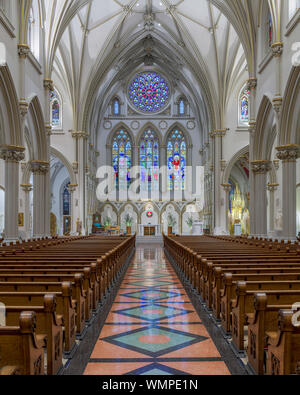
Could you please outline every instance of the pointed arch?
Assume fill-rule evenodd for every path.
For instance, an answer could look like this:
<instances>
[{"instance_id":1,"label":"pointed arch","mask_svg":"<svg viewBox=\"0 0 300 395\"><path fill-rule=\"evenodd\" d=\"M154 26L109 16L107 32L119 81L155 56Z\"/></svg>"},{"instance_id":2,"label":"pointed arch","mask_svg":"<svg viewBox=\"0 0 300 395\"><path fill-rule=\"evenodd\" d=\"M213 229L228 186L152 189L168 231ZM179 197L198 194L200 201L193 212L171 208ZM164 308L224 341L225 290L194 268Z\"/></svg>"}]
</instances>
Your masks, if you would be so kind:
<instances>
[{"instance_id":1,"label":"pointed arch","mask_svg":"<svg viewBox=\"0 0 300 395\"><path fill-rule=\"evenodd\" d=\"M42 108L39 100L37 96L33 96L29 102L28 112L26 121L28 129L31 134L31 140L33 144L32 150L34 158L34 160L48 161L48 145L45 128L45 123Z\"/></svg>"},{"instance_id":2,"label":"pointed arch","mask_svg":"<svg viewBox=\"0 0 300 395\"><path fill-rule=\"evenodd\" d=\"M280 126L279 145L297 144L300 145L300 116L299 118L300 110L300 67L293 67L290 74L286 87L283 100L282 113L281 117Z\"/></svg>"},{"instance_id":3,"label":"pointed arch","mask_svg":"<svg viewBox=\"0 0 300 395\"><path fill-rule=\"evenodd\" d=\"M232 169L237 161L242 157L247 154L249 154L249 145L248 145L244 147L235 154L228 163L224 172L222 185L223 184L228 184L230 176Z\"/></svg>"},{"instance_id":4,"label":"pointed arch","mask_svg":"<svg viewBox=\"0 0 300 395\"><path fill-rule=\"evenodd\" d=\"M4 65L0 67L0 101L2 108L1 112L2 118L2 132L0 135L0 145L10 145L23 146L23 138L21 132L21 123L18 99L14 83L8 66Z\"/></svg>"},{"instance_id":5,"label":"pointed arch","mask_svg":"<svg viewBox=\"0 0 300 395\"><path fill-rule=\"evenodd\" d=\"M253 143L254 150L253 155L255 160L266 160L270 159L271 153L272 148L275 140L276 134L276 126L274 130L274 126L275 116L272 104L269 98L265 94L261 102L257 117L256 130L254 137L254 145Z\"/></svg>"},{"instance_id":6,"label":"pointed arch","mask_svg":"<svg viewBox=\"0 0 300 395\"><path fill-rule=\"evenodd\" d=\"M71 184L74 185L78 184L77 183L76 176L72 165L66 157L59 151L55 148L54 147L50 147L50 155L52 155L58 158L63 164L66 168L69 174Z\"/></svg>"}]
</instances>

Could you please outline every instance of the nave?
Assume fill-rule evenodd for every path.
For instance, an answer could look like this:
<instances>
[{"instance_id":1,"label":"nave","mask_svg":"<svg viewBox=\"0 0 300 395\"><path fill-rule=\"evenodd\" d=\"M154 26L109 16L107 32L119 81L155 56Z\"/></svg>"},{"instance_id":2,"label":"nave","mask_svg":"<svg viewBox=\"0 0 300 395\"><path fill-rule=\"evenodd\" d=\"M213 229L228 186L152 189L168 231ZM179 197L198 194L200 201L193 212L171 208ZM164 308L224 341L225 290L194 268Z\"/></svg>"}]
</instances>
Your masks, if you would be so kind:
<instances>
[{"instance_id":1,"label":"nave","mask_svg":"<svg viewBox=\"0 0 300 395\"><path fill-rule=\"evenodd\" d=\"M84 370L84 375L215 375L244 374L244 370L231 350L199 304L198 300L194 296L194 305L184 285L180 280L167 258L161 246L152 244L137 245L136 253L118 290L102 329ZM75 363L71 363L70 374L82 374L83 362L81 357ZM213 333L214 341L209 333Z\"/></svg>"}]
</instances>

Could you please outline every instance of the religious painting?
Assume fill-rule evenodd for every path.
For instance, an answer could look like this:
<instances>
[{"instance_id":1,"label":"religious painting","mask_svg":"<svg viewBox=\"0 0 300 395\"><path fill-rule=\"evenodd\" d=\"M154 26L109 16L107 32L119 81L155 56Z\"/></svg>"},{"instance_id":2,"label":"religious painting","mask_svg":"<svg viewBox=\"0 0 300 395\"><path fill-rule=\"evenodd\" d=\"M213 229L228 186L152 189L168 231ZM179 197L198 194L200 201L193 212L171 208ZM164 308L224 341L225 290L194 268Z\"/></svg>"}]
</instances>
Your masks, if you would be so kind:
<instances>
[{"instance_id":1,"label":"religious painting","mask_svg":"<svg viewBox=\"0 0 300 395\"><path fill-rule=\"evenodd\" d=\"M24 213L19 213L18 216L18 225L19 227L23 227L24 225Z\"/></svg>"}]
</instances>

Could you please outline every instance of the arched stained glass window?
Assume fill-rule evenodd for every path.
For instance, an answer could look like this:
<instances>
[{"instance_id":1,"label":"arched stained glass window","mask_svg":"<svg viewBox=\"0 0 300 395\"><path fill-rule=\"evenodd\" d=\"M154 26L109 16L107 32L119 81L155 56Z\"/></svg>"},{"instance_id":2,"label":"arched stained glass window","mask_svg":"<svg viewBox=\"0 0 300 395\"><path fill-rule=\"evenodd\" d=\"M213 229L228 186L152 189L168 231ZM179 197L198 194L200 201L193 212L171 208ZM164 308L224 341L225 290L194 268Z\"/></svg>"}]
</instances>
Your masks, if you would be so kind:
<instances>
[{"instance_id":1,"label":"arched stained glass window","mask_svg":"<svg viewBox=\"0 0 300 395\"><path fill-rule=\"evenodd\" d=\"M181 98L179 102L179 115L185 115L186 111L186 107L185 102L183 98Z\"/></svg>"},{"instance_id":2,"label":"arched stained glass window","mask_svg":"<svg viewBox=\"0 0 300 395\"><path fill-rule=\"evenodd\" d=\"M186 189L186 170L187 148L186 141L183 133L178 129L174 129L170 134L167 143L167 150L168 172L168 190L181 191Z\"/></svg>"},{"instance_id":3,"label":"arched stained glass window","mask_svg":"<svg viewBox=\"0 0 300 395\"><path fill-rule=\"evenodd\" d=\"M71 184L69 183L64 187L63 196L63 215L65 216L69 216L70 214L71 197L70 193L68 189L68 186Z\"/></svg>"},{"instance_id":4,"label":"arched stained glass window","mask_svg":"<svg viewBox=\"0 0 300 395\"><path fill-rule=\"evenodd\" d=\"M248 125L249 123L250 118L249 105L249 99L250 91L246 88L248 87L244 87L241 92L239 99L239 123L243 125Z\"/></svg>"},{"instance_id":5,"label":"arched stained glass window","mask_svg":"<svg viewBox=\"0 0 300 395\"><path fill-rule=\"evenodd\" d=\"M120 115L120 102L118 98L115 98L113 101L113 115Z\"/></svg>"},{"instance_id":6,"label":"arched stained glass window","mask_svg":"<svg viewBox=\"0 0 300 395\"><path fill-rule=\"evenodd\" d=\"M116 133L113 139L112 146L112 161L114 172L114 176L115 186L118 190L122 191L126 191L130 184L130 172L132 161L132 145L130 137L127 131L123 129L119 129Z\"/></svg>"},{"instance_id":7,"label":"arched stained glass window","mask_svg":"<svg viewBox=\"0 0 300 395\"><path fill-rule=\"evenodd\" d=\"M53 91L51 91L50 101L51 105L51 119L52 127L55 129L60 129L62 126L61 101L58 94L54 89Z\"/></svg>"},{"instance_id":8,"label":"arched stained glass window","mask_svg":"<svg viewBox=\"0 0 300 395\"><path fill-rule=\"evenodd\" d=\"M140 174L141 184L141 191L159 191L159 142L158 138L156 134L153 130L148 130L143 133L140 143L140 164L141 170Z\"/></svg>"}]
</instances>

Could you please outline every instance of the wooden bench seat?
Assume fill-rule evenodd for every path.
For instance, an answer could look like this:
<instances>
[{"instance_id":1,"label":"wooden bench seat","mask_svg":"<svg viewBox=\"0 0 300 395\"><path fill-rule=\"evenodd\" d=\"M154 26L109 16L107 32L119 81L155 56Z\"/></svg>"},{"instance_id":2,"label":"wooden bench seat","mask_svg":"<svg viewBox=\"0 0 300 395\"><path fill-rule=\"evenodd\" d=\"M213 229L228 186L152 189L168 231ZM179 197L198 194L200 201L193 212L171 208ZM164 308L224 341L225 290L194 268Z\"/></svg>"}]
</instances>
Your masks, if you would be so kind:
<instances>
[{"instance_id":1,"label":"wooden bench seat","mask_svg":"<svg viewBox=\"0 0 300 395\"><path fill-rule=\"evenodd\" d=\"M34 312L21 312L18 325L9 327L0 327L0 345L1 353L0 364L1 374L12 374L12 370L23 375L44 375L44 342L39 342L36 335L36 316Z\"/></svg>"},{"instance_id":2,"label":"wooden bench seat","mask_svg":"<svg viewBox=\"0 0 300 395\"><path fill-rule=\"evenodd\" d=\"M63 324L63 317L56 314L56 297L52 294L46 294L44 297L44 306L12 306L6 305L5 310L6 326L18 326L20 315L22 311L27 312L34 311L36 318L36 335L46 336L47 362L47 374L52 375L57 374L62 369L63 347L63 332L62 328Z\"/></svg>"}]
</instances>

